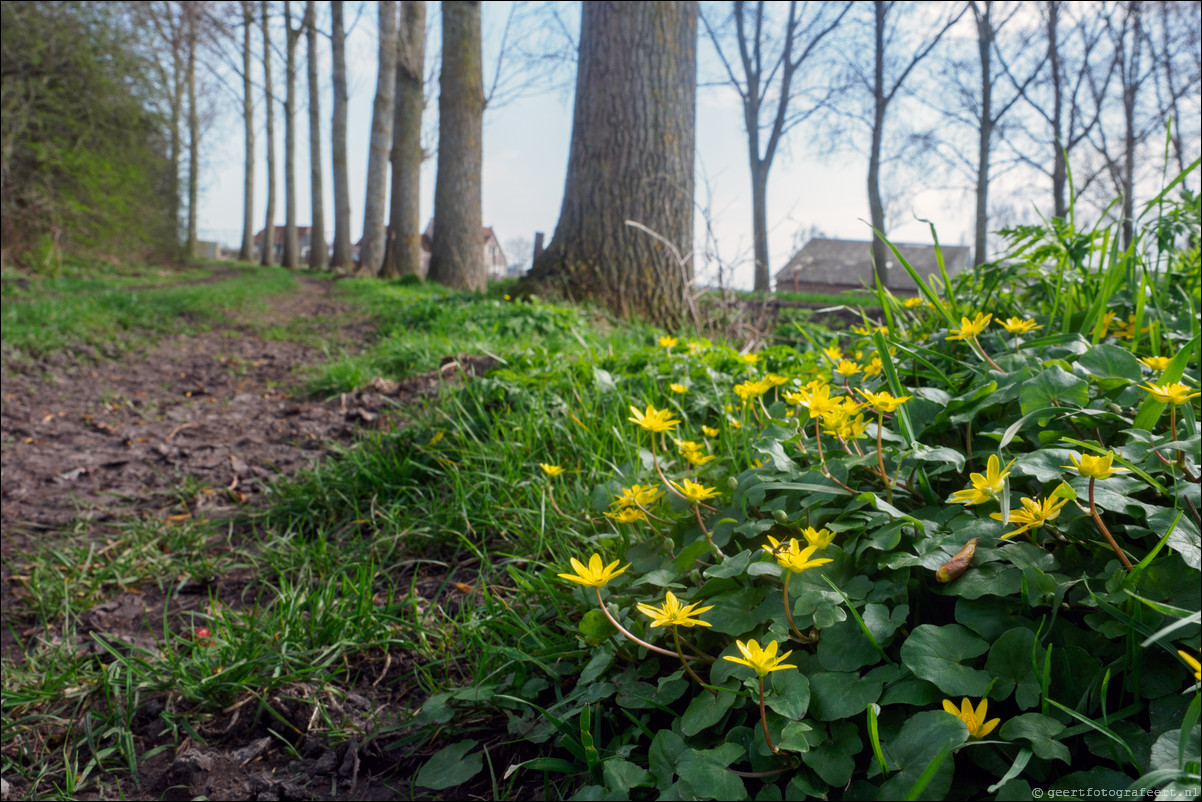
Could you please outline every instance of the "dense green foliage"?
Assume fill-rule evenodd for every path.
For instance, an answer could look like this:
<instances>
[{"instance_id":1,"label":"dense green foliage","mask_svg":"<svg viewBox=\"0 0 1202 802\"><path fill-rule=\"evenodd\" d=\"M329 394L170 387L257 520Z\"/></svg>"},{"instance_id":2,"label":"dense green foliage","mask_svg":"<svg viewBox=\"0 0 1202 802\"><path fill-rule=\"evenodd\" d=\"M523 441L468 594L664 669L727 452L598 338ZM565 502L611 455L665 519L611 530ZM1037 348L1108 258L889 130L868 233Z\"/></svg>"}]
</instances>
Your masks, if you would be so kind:
<instances>
[{"instance_id":1,"label":"dense green foliage","mask_svg":"<svg viewBox=\"0 0 1202 802\"><path fill-rule=\"evenodd\" d=\"M172 167L167 151L167 124L152 110L155 91L150 64L137 40L137 28L125 16L124 4L16 2L6 0L0 4L0 73L2 77L2 108L0 137L4 166L3 189L0 203L5 257L41 270L54 269L63 255L89 253L131 259L171 253L177 238Z\"/></svg>"}]
</instances>

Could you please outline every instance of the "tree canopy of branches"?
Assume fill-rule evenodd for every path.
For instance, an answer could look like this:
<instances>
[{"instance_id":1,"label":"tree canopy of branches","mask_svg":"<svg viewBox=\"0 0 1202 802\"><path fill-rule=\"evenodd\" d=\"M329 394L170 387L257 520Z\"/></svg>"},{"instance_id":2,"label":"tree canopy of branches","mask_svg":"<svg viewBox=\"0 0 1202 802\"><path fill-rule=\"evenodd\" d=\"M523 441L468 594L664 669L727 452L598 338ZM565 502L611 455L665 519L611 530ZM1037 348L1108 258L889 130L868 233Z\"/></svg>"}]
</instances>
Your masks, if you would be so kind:
<instances>
[{"instance_id":1,"label":"tree canopy of branches","mask_svg":"<svg viewBox=\"0 0 1202 802\"><path fill-rule=\"evenodd\" d=\"M0 3L0 73L2 77L2 117L0 138L3 157L1 201L4 258L47 265L58 255L96 253L134 258L171 252L177 247L177 222L173 217L173 166L168 156L169 125L150 105L158 95L147 47L138 40L139 30L122 18L123 8L106 4L11 2Z\"/></svg>"}]
</instances>

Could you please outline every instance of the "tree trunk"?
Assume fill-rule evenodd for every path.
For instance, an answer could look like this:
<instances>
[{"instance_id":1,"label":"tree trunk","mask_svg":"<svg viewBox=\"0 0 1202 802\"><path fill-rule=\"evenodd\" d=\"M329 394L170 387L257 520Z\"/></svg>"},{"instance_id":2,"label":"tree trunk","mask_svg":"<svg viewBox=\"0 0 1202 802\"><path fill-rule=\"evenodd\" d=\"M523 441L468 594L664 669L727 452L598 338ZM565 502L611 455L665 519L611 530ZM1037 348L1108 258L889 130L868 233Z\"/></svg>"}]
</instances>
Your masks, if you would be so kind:
<instances>
[{"instance_id":1,"label":"tree trunk","mask_svg":"<svg viewBox=\"0 0 1202 802\"><path fill-rule=\"evenodd\" d=\"M1135 182L1134 177L1137 141L1136 124L1135 120L1137 96L1141 80L1141 58L1144 33L1141 19L1142 9L1140 2L1129 2L1125 12L1131 19L1133 31L1130 42L1131 57L1129 61L1124 57L1119 66L1123 79L1121 84L1124 119L1124 144L1122 182L1122 222L1123 248L1130 247L1134 236L1134 206Z\"/></svg>"},{"instance_id":2,"label":"tree trunk","mask_svg":"<svg viewBox=\"0 0 1202 802\"><path fill-rule=\"evenodd\" d=\"M378 275L383 259L385 247L389 156L392 146L397 54L397 12L395 0L382 0L379 4L379 48L377 85L374 102L369 146L363 231L360 253L360 271L366 275Z\"/></svg>"},{"instance_id":3,"label":"tree trunk","mask_svg":"<svg viewBox=\"0 0 1202 802\"><path fill-rule=\"evenodd\" d=\"M771 278L769 262L767 224L766 194L769 169L758 157L753 156L751 166L754 255L755 262L754 271L754 291L768 293L771 289Z\"/></svg>"},{"instance_id":4,"label":"tree trunk","mask_svg":"<svg viewBox=\"0 0 1202 802\"><path fill-rule=\"evenodd\" d=\"M188 192L188 215L186 253L190 259L196 255L198 236L197 224L199 173L199 119L196 103L196 79L195 72L199 22L197 16L200 12L198 6L190 4L186 6L188 30L187 35L187 76L189 147Z\"/></svg>"},{"instance_id":5,"label":"tree trunk","mask_svg":"<svg viewBox=\"0 0 1202 802\"><path fill-rule=\"evenodd\" d=\"M180 171L182 152L181 126L185 87L185 69L182 51L183 43L177 28L171 44L172 50L172 74L173 84L172 103L170 111L171 125L169 148L172 168L170 178L171 189L170 194L173 246L178 247L180 243L181 202Z\"/></svg>"},{"instance_id":6,"label":"tree trunk","mask_svg":"<svg viewBox=\"0 0 1202 802\"><path fill-rule=\"evenodd\" d=\"M439 113L439 141L435 193L434 233L429 269L429 279L457 289L482 290L488 281L484 262L481 199L483 93L480 2L445 0L442 4L443 58L440 80Z\"/></svg>"},{"instance_id":7,"label":"tree trunk","mask_svg":"<svg viewBox=\"0 0 1202 802\"><path fill-rule=\"evenodd\" d=\"M1050 65L1053 97L1053 124L1054 158L1052 175L1054 208L1053 213L1054 218L1064 219L1067 214L1067 166L1063 131L1063 103L1062 68L1058 37L1059 0L1052 0L1047 3L1048 9L1047 28L1048 46L1048 60Z\"/></svg>"},{"instance_id":8,"label":"tree trunk","mask_svg":"<svg viewBox=\"0 0 1202 802\"><path fill-rule=\"evenodd\" d=\"M315 0L307 0L305 23L307 39L307 73L309 97L309 133L311 200L311 217L309 265L313 270L324 270L328 263L327 247L324 236L323 178L321 143L320 88L317 68L318 62L317 34Z\"/></svg>"},{"instance_id":9,"label":"tree trunk","mask_svg":"<svg viewBox=\"0 0 1202 802\"><path fill-rule=\"evenodd\" d=\"M297 222L297 206L295 168L296 95L295 91L296 65L295 52L304 25L292 28L291 2L284 0L286 89L285 114L285 224L282 265L295 271L299 266L299 256Z\"/></svg>"},{"instance_id":10,"label":"tree trunk","mask_svg":"<svg viewBox=\"0 0 1202 802\"><path fill-rule=\"evenodd\" d=\"M245 152L243 233L239 256L240 261L249 262L254 260L253 223L254 189L255 141L253 105L253 85L251 73L253 59L252 48L252 32L254 21L253 5L252 0L242 0L242 9L244 33L242 52L243 62L243 107Z\"/></svg>"},{"instance_id":11,"label":"tree trunk","mask_svg":"<svg viewBox=\"0 0 1202 802\"><path fill-rule=\"evenodd\" d=\"M410 275L423 277L421 242L420 195L420 171L424 155L421 143L421 130L424 102L423 76L425 52L426 0L403 0L401 7L402 25L397 69L392 158L392 179L389 248L381 274L390 277Z\"/></svg>"},{"instance_id":12,"label":"tree trunk","mask_svg":"<svg viewBox=\"0 0 1202 802\"><path fill-rule=\"evenodd\" d=\"M598 1L584 4L569 163L561 213L552 243L532 267L530 281L574 299L597 301L619 315L642 317L672 329L678 326L690 308L693 223L697 2L645 2L634 4ZM626 224L628 219L643 225L672 246Z\"/></svg>"},{"instance_id":13,"label":"tree trunk","mask_svg":"<svg viewBox=\"0 0 1202 802\"><path fill-rule=\"evenodd\" d=\"M334 213L335 219L332 267L343 270L350 270L353 266L353 256L351 238L351 215L347 152L347 102L348 98L345 49L345 31L343 19L343 0L336 0L331 4L332 27L332 71L333 93L332 142L333 157Z\"/></svg>"},{"instance_id":14,"label":"tree trunk","mask_svg":"<svg viewBox=\"0 0 1202 802\"><path fill-rule=\"evenodd\" d=\"M984 264L987 256L989 168L993 125L991 60L992 56L993 25L991 3L986 0L984 13L976 16L978 39L978 51L981 74L981 105L979 117L975 223L973 255L974 265Z\"/></svg>"},{"instance_id":15,"label":"tree trunk","mask_svg":"<svg viewBox=\"0 0 1202 802\"><path fill-rule=\"evenodd\" d=\"M274 249L275 241L275 160L274 137L274 98L271 68L271 54L268 0L263 0L261 11L261 26L264 48L264 76L266 100L266 133L267 195L266 220L263 233L261 264L270 267L275 261Z\"/></svg>"},{"instance_id":16,"label":"tree trunk","mask_svg":"<svg viewBox=\"0 0 1202 802\"><path fill-rule=\"evenodd\" d=\"M872 241L872 262L881 285L888 288L888 250L883 238L887 235L883 202L880 190L880 173L884 128L888 100L885 93L884 73L886 4L883 0L875 0L874 5L875 16L874 113L869 159L868 179L868 189L871 223L876 232Z\"/></svg>"}]
</instances>

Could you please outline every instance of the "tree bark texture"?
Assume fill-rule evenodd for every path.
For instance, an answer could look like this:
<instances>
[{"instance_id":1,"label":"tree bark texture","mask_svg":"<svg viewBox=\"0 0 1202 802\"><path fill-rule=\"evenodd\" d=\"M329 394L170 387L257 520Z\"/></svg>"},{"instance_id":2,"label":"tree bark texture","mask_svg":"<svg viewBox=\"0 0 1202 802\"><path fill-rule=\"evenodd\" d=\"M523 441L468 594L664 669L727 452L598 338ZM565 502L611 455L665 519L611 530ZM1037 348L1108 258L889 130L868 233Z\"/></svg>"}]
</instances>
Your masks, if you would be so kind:
<instances>
[{"instance_id":1,"label":"tree bark texture","mask_svg":"<svg viewBox=\"0 0 1202 802\"><path fill-rule=\"evenodd\" d=\"M303 28L303 23L293 29L292 24L291 2L284 0L286 80L285 122L285 226L282 265L295 271L299 266L299 253L297 221L296 156L296 51Z\"/></svg>"},{"instance_id":2,"label":"tree bark texture","mask_svg":"<svg viewBox=\"0 0 1202 802\"><path fill-rule=\"evenodd\" d=\"M333 99L332 132L334 211L335 220L333 250L331 262L335 269L350 270L353 266L353 258L351 236L351 216L347 148L347 102L348 98L345 47L345 36L343 0L336 0L331 4L332 32L331 36Z\"/></svg>"},{"instance_id":3,"label":"tree bark texture","mask_svg":"<svg viewBox=\"0 0 1202 802\"><path fill-rule=\"evenodd\" d=\"M271 67L271 53L268 0L263 0L261 11L261 29L263 41L264 82L266 99L266 150L267 172L267 203L262 244L261 264L265 266L274 265L275 213L275 160L274 137L274 98Z\"/></svg>"},{"instance_id":4,"label":"tree bark texture","mask_svg":"<svg viewBox=\"0 0 1202 802\"><path fill-rule=\"evenodd\" d=\"M313 270L322 270L327 267L328 257L324 229L323 179L321 140L320 89L318 73L318 54L315 0L307 0L305 22L307 42L307 75L309 98L309 131L311 210L310 249L308 263Z\"/></svg>"},{"instance_id":5,"label":"tree bark texture","mask_svg":"<svg viewBox=\"0 0 1202 802\"><path fill-rule=\"evenodd\" d=\"M1058 26L1060 7L1060 0L1051 0L1047 5L1047 15L1046 28L1048 43L1048 61L1050 65L1053 100L1052 121L1054 154L1052 175L1054 211L1053 217L1063 219L1067 216L1066 188L1067 184L1067 167L1064 141L1062 136L1064 95L1062 80L1062 62L1058 38Z\"/></svg>"},{"instance_id":6,"label":"tree bark texture","mask_svg":"<svg viewBox=\"0 0 1202 802\"><path fill-rule=\"evenodd\" d=\"M867 180L871 223L876 232L872 241L872 261L881 286L887 287L888 269L888 250L883 238L887 234L885 222L884 207L880 189L880 176L885 119L889 100L886 94L884 71L885 51L885 31L888 6L883 0L874 0L875 23L874 28L874 114L872 127Z\"/></svg>"},{"instance_id":7,"label":"tree bark texture","mask_svg":"<svg viewBox=\"0 0 1202 802\"><path fill-rule=\"evenodd\" d=\"M978 130L978 152L975 199L976 203L973 257L974 265L984 264L987 256L988 212L988 198L991 146L994 124L992 101L992 58L993 34L992 3L987 0L983 3L984 13L978 13L974 5L974 10L978 36L978 52L981 75L981 105Z\"/></svg>"},{"instance_id":8,"label":"tree bark texture","mask_svg":"<svg viewBox=\"0 0 1202 802\"><path fill-rule=\"evenodd\" d=\"M690 308L691 262L686 258L692 252L695 130L697 4L693 2L644 2L636 4L598 1L583 5L572 136L563 204L552 243L532 266L531 282L576 300L592 300L625 317L637 316L669 328L678 326ZM635 221L669 242L672 247L626 222Z\"/></svg>"},{"instance_id":9,"label":"tree bark texture","mask_svg":"<svg viewBox=\"0 0 1202 802\"><path fill-rule=\"evenodd\" d=\"M426 0L404 0L401 4L401 28L399 35L392 159L392 180L390 222L391 233L382 275L392 277L412 275L424 278L421 254L420 171L424 155L421 142L422 118L425 103L423 81L425 50Z\"/></svg>"},{"instance_id":10,"label":"tree bark texture","mask_svg":"<svg viewBox=\"0 0 1202 802\"><path fill-rule=\"evenodd\" d=\"M199 5L188 2L185 6L187 17L187 77L189 148L188 175L188 215L186 252L190 258L195 256L198 238L197 220L198 210L199 166L199 144L200 132L199 117L196 104L196 60L200 21L198 17L201 12Z\"/></svg>"},{"instance_id":11,"label":"tree bark texture","mask_svg":"<svg viewBox=\"0 0 1202 802\"><path fill-rule=\"evenodd\" d=\"M397 10L395 0L382 0L379 4L379 49L377 86L374 100L369 146L363 231L360 253L360 271L368 276L378 274L383 261L385 246L389 157L392 145L396 76L397 44Z\"/></svg>"},{"instance_id":12,"label":"tree bark texture","mask_svg":"<svg viewBox=\"0 0 1202 802\"><path fill-rule=\"evenodd\" d=\"M254 190L255 140L253 103L253 85L251 73L253 60L252 45L252 32L254 24L254 12L252 0L241 0L244 38L242 49L243 71L243 106L245 155L244 176L244 207L242 240L239 255L239 261L248 262L254 260L253 223Z\"/></svg>"},{"instance_id":13,"label":"tree bark texture","mask_svg":"<svg viewBox=\"0 0 1202 802\"><path fill-rule=\"evenodd\" d=\"M487 279L483 253L481 174L482 170L482 118L484 106L481 39L481 3L458 0L445 0L442 4L443 58L440 78L438 163L436 171L434 229L429 272L429 279L457 289L482 291Z\"/></svg>"}]
</instances>

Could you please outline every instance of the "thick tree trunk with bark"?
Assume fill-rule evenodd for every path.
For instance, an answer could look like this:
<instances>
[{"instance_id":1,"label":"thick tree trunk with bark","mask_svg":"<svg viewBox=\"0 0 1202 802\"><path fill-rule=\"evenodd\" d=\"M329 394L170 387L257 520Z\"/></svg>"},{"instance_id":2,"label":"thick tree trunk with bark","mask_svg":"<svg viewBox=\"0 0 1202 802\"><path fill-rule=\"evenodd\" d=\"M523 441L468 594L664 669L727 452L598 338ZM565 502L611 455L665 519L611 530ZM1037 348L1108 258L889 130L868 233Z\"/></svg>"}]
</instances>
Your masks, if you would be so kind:
<instances>
[{"instance_id":1,"label":"thick tree trunk with bark","mask_svg":"<svg viewBox=\"0 0 1202 802\"><path fill-rule=\"evenodd\" d=\"M343 0L336 0L331 4L332 28L331 43L332 51L333 112L332 123L333 179L335 210L334 241L331 262L335 269L350 270L353 266L353 258L351 236L351 213L347 155L347 102L348 98L345 51L345 33L343 11Z\"/></svg>"},{"instance_id":2,"label":"thick tree trunk with bark","mask_svg":"<svg viewBox=\"0 0 1202 802\"><path fill-rule=\"evenodd\" d=\"M392 158L392 179L389 246L381 274L388 277L411 275L423 277L421 242L420 195L420 171L424 155L421 143L421 130L424 102L423 74L425 54L426 0L403 0L401 7L400 45L397 69Z\"/></svg>"},{"instance_id":3,"label":"thick tree trunk with bark","mask_svg":"<svg viewBox=\"0 0 1202 802\"><path fill-rule=\"evenodd\" d=\"M429 279L457 289L483 290L487 278L483 255L481 196L483 94L480 3L460 0L446 0L442 3L443 57L440 81L438 158L435 192L435 226L429 270Z\"/></svg>"},{"instance_id":4,"label":"thick tree trunk with bark","mask_svg":"<svg viewBox=\"0 0 1202 802\"><path fill-rule=\"evenodd\" d=\"M360 271L368 276L378 274L383 261L385 246L389 156L391 150L395 94L397 49L397 12L395 0L382 0L379 4L379 42L378 77L374 103L369 146L363 231L360 253Z\"/></svg>"},{"instance_id":5,"label":"thick tree trunk with bark","mask_svg":"<svg viewBox=\"0 0 1202 802\"><path fill-rule=\"evenodd\" d=\"M868 189L871 223L876 232L872 241L872 261L881 285L887 287L888 269L888 248L882 238L887 235L883 202L880 189L880 174L885 120L889 98L886 94L884 71L885 47L885 33L887 6L882 0L875 0L874 5L875 19L874 34L875 38L874 53L874 113L869 156Z\"/></svg>"},{"instance_id":6,"label":"thick tree trunk with bark","mask_svg":"<svg viewBox=\"0 0 1202 802\"><path fill-rule=\"evenodd\" d=\"M299 254L297 220L297 198L295 170L296 154L296 49L303 30L303 24L292 27L291 2L285 0L284 9L285 35L286 98L285 104L285 226L282 261L283 266L294 270L299 267Z\"/></svg>"},{"instance_id":7,"label":"thick tree trunk with bark","mask_svg":"<svg viewBox=\"0 0 1202 802\"><path fill-rule=\"evenodd\" d=\"M322 164L320 104L320 87L318 75L318 56L315 0L306 0L305 24L307 41L307 74L309 98L309 133L311 201L311 219L309 265L313 270L324 270L328 262L327 249L324 232L323 173Z\"/></svg>"},{"instance_id":8,"label":"thick tree trunk with bark","mask_svg":"<svg viewBox=\"0 0 1202 802\"><path fill-rule=\"evenodd\" d=\"M266 150L267 172L267 203L262 245L261 264L265 266L274 265L275 215L275 159L274 136L274 98L271 67L271 52L269 18L269 2L263 0L261 11L261 27L264 49L264 80L266 99Z\"/></svg>"},{"instance_id":9,"label":"thick tree trunk with bark","mask_svg":"<svg viewBox=\"0 0 1202 802\"><path fill-rule=\"evenodd\" d=\"M1047 16L1046 27L1048 42L1048 60L1050 65L1053 97L1052 121L1054 150L1052 175L1054 211L1053 217L1063 219L1067 214L1067 167L1064 141L1062 136L1064 99L1062 85L1062 62L1058 39L1058 25L1060 6L1059 0L1051 0L1047 5Z\"/></svg>"},{"instance_id":10,"label":"thick tree trunk with bark","mask_svg":"<svg viewBox=\"0 0 1202 802\"><path fill-rule=\"evenodd\" d=\"M245 155L244 178L244 207L242 240L238 259L247 262L254 260L253 224L255 145L255 139L253 105L253 84L251 74L253 60L252 45L252 31L254 23L254 10L252 0L242 0L243 36L242 54L243 66L243 106Z\"/></svg>"},{"instance_id":11,"label":"thick tree trunk with bark","mask_svg":"<svg viewBox=\"0 0 1202 802\"><path fill-rule=\"evenodd\" d=\"M569 166L560 218L550 247L534 262L530 282L577 300L592 300L623 316L638 316L670 328L680 324L690 306L691 262L693 227L697 6L696 2L584 3ZM625 223L629 220L645 226L671 245Z\"/></svg>"}]
</instances>

